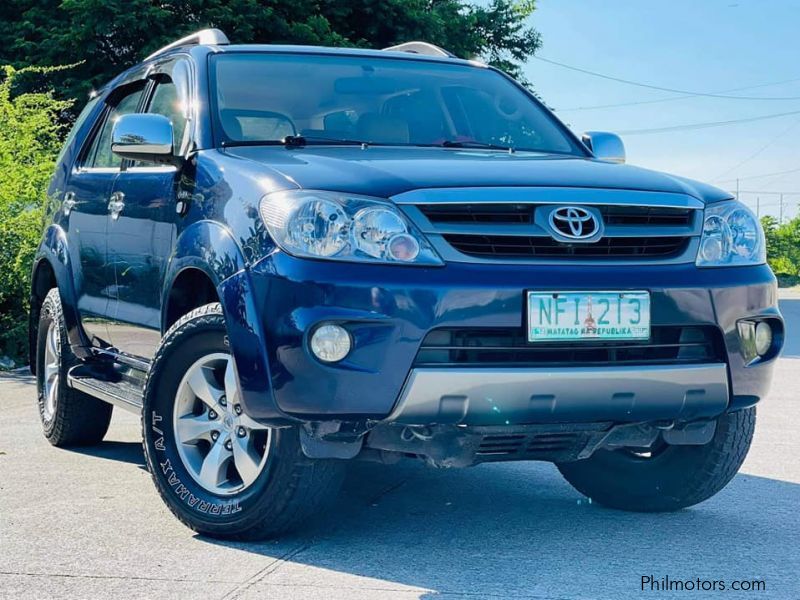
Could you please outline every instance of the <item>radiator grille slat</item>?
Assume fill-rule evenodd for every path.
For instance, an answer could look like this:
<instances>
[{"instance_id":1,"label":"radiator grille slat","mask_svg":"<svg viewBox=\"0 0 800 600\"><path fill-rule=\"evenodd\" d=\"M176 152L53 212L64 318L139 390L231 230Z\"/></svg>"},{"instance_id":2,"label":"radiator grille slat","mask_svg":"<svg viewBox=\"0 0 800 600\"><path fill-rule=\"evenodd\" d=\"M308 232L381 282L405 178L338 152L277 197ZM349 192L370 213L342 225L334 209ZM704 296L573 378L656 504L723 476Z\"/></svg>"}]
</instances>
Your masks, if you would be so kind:
<instances>
[{"instance_id":1,"label":"radiator grille slat","mask_svg":"<svg viewBox=\"0 0 800 600\"><path fill-rule=\"evenodd\" d=\"M551 238L536 236L527 237L517 236L445 234L443 238L458 251L468 255L483 257L570 257L584 258L605 257L663 257L678 254L684 250L688 242L687 238L683 237L616 238L606 237L594 243L586 244L568 244L559 242Z\"/></svg>"},{"instance_id":2,"label":"radiator grille slat","mask_svg":"<svg viewBox=\"0 0 800 600\"><path fill-rule=\"evenodd\" d=\"M480 457L485 460L495 460L512 455L521 458L535 459L540 458L553 458L562 453L574 452L580 449L586 440L586 435L578 432L555 432L551 433L505 436L497 435L487 435L483 437L476 453Z\"/></svg>"}]
</instances>

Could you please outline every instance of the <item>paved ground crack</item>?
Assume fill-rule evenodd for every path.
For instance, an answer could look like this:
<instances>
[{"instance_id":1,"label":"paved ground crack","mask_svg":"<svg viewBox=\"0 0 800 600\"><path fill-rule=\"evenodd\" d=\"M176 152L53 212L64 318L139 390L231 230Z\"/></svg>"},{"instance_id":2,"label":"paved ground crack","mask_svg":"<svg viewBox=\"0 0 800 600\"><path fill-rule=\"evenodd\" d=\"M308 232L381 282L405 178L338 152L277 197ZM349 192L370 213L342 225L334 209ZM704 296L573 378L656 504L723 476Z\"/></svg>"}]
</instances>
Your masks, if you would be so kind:
<instances>
[{"instance_id":1,"label":"paved ground crack","mask_svg":"<svg viewBox=\"0 0 800 600\"><path fill-rule=\"evenodd\" d=\"M284 564L313 545L309 543L305 543L297 546L280 556L275 558L246 581L238 585L233 589L224 595L220 600L233 600L274 572Z\"/></svg>"},{"instance_id":2,"label":"paved ground crack","mask_svg":"<svg viewBox=\"0 0 800 600\"><path fill-rule=\"evenodd\" d=\"M52 578L114 580L156 581L183 583L218 583L223 584L238 583L232 580L183 578L161 577L126 575L83 574L79 573L54 573L40 572L18 571L0 571L0 575Z\"/></svg>"}]
</instances>

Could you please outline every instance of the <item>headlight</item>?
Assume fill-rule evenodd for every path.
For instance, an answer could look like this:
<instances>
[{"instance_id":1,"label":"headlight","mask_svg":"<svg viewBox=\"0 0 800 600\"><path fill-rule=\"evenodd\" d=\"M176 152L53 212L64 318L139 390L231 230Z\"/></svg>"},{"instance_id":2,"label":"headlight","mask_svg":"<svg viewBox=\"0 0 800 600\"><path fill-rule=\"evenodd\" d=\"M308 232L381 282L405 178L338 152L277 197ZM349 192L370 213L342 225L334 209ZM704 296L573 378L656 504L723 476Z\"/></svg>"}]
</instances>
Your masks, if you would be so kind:
<instances>
[{"instance_id":1,"label":"headlight","mask_svg":"<svg viewBox=\"0 0 800 600\"><path fill-rule=\"evenodd\" d=\"M260 214L272 238L281 249L294 256L349 261L425 265L442 265L442 261L424 237L391 202L380 199L325 191L291 190L272 193L263 197L260 203Z\"/></svg>"},{"instance_id":2,"label":"headlight","mask_svg":"<svg viewBox=\"0 0 800 600\"><path fill-rule=\"evenodd\" d=\"M737 201L724 201L709 206L705 209L703 230L696 263L700 267L738 266L763 264L766 260L766 246L763 230L755 215L744 205Z\"/></svg>"}]
</instances>

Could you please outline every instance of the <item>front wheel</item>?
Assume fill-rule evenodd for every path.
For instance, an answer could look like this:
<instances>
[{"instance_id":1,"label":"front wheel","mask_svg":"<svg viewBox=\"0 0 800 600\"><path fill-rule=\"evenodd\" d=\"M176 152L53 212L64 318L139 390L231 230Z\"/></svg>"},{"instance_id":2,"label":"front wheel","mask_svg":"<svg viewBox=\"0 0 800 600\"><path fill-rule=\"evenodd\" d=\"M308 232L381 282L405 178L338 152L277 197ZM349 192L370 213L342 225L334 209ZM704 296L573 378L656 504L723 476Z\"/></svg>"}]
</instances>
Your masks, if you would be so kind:
<instances>
[{"instance_id":1,"label":"front wheel","mask_svg":"<svg viewBox=\"0 0 800 600\"><path fill-rule=\"evenodd\" d=\"M656 512L673 511L699 503L713 496L725 487L739 470L749 450L755 427L755 407L721 415L717 420L715 435L709 443L699 446L657 444L651 449L598 450L588 459L557 465L565 479L580 492L597 502L611 508L642 512Z\"/></svg>"},{"instance_id":2,"label":"front wheel","mask_svg":"<svg viewBox=\"0 0 800 600\"><path fill-rule=\"evenodd\" d=\"M240 402L240 394L220 305L215 303L196 309L179 320L166 334L157 352L146 384L143 414L143 430L146 459L158 491L172 512L193 530L218 537L245 539L259 539L274 536L291 529L322 509L323 505L334 497L341 481L343 464L335 461L310 460L302 453L297 428L269 428L244 414Z\"/></svg>"}]
</instances>

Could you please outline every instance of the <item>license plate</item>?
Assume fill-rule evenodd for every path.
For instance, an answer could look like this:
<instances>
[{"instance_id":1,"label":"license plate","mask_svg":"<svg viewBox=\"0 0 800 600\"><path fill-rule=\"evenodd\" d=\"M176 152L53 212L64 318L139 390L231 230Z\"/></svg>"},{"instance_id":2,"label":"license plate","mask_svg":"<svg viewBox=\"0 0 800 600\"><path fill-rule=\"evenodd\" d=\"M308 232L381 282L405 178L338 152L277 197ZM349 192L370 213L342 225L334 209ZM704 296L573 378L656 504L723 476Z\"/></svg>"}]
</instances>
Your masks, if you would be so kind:
<instances>
[{"instance_id":1,"label":"license plate","mask_svg":"<svg viewBox=\"0 0 800 600\"><path fill-rule=\"evenodd\" d=\"M528 292L527 298L528 320L528 342L538 342L596 340L645 340L650 338L650 294L643 291L604 291L600 292Z\"/></svg>"}]
</instances>

